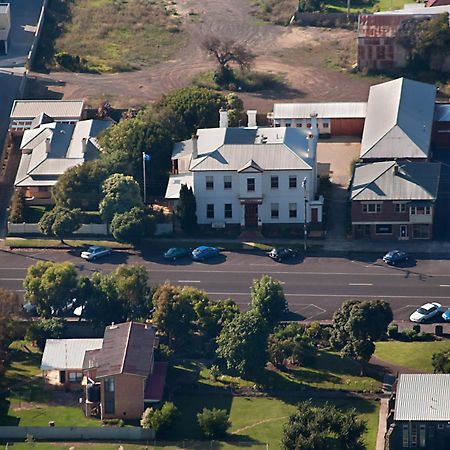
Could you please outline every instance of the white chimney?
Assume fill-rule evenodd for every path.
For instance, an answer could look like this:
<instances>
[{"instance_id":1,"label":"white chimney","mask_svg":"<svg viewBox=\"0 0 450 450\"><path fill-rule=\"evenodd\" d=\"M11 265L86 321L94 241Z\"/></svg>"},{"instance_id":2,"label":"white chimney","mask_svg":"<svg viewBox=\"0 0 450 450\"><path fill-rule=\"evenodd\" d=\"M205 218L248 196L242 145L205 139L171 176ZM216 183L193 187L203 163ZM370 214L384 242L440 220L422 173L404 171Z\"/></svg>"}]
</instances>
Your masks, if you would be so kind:
<instances>
[{"instance_id":1,"label":"white chimney","mask_svg":"<svg viewBox=\"0 0 450 450\"><path fill-rule=\"evenodd\" d=\"M46 153L50 153L51 149L51 138L47 137L45 141L46 149Z\"/></svg>"},{"instance_id":2,"label":"white chimney","mask_svg":"<svg viewBox=\"0 0 450 450\"><path fill-rule=\"evenodd\" d=\"M319 133L318 134L318 129L317 118L318 114L313 112L313 113L310 114L311 120L311 128L312 132L316 137Z\"/></svg>"},{"instance_id":3,"label":"white chimney","mask_svg":"<svg viewBox=\"0 0 450 450\"><path fill-rule=\"evenodd\" d=\"M315 137L313 133L311 132L309 132L307 136L307 140L308 152L311 158L315 159L315 154L316 146Z\"/></svg>"},{"instance_id":4,"label":"white chimney","mask_svg":"<svg viewBox=\"0 0 450 450\"><path fill-rule=\"evenodd\" d=\"M196 159L198 156L198 135L192 135L192 159Z\"/></svg>"},{"instance_id":5,"label":"white chimney","mask_svg":"<svg viewBox=\"0 0 450 450\"><path fill-rule=\"evenodd\" d=\"M227 110L223 109L220 109L219 112L219 128L228 128L228 114Z\"/></svg>"},{"instance_id":6,"label":"white chimney","mask_svg":"<svg viewBox=\"0 0 450 450\"><path fill-rule=\"evenodd\" d=\"M257 110L248 110L247 113L248 118L248 122L247 126L250 127L257 127Z\"/></svg>"},{"instance_id":7,"label":"white chimney","mask_svg":"<svg viewBox=\"0 0 450 450\"><path fill-rule=\"evenodd\" d=\"M82 146L82 153L85 154L87 150L87 138L82 138L82 142L81 140Z\"/></svg>"}]
</instances>

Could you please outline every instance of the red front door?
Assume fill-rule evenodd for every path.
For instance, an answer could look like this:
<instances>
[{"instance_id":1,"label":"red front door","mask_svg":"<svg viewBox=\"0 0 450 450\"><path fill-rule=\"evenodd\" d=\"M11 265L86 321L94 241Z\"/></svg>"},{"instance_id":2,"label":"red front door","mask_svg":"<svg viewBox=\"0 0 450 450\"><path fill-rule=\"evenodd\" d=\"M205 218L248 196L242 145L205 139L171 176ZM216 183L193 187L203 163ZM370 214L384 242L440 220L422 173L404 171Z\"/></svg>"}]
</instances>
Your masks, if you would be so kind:
<instances>
[{"instance_id":1,"label":"red front door","mask_svg":"<svg viewBox=\"0 0 450 450\"><path fill-rule=\"evenodd\" d=\"M251 228L257 227L258 223L258 205L255 203L245 204L245 225L246 227Z\"/></svg>"},{"instance_id":2,"label":"red front door","mask_svg":"<svg viewBox=\"0 0 450 450\"><path fill-rule=\"evenodd\" d=\"M312 208L311 211L311 223L314 224L318 222L318 209L316 208Z\"/></svg>"}]
</instances>

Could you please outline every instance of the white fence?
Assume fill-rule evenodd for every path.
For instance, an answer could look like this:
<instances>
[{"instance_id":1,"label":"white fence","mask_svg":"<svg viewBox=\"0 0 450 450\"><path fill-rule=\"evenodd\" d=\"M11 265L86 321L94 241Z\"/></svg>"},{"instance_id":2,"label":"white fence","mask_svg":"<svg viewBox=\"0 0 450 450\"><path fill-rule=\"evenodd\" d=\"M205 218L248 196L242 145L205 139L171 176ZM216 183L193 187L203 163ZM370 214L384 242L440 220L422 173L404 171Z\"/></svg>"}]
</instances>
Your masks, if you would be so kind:
<instances>
[{"instance_id":1,"label":"white fence","mask_svg":"<svg viewBox=\"0 0 450 450\"><path fill-rule=\"evenodd\" d=\"M8 234L13 235L42 234L37 223L14 223L8 222ZM80 229L73 233L76 235L99 235L104 236L108 235L107 224L93 224L85 224L81 225ZM156 225L155 235L161 235L170 234L174 231L171 223L162 223Z\"/></svg>"},{"instance_id":2,"label":"white fence","mask_svg":"<svg viewBox=\"0 0 450 450\"><path fill-rule=\"evenodd\" d=\"M70 442L84 440L100 440L107 441L111 440L126 441L146 441L153 440L155 436L154 430L137 427L115 427L111 426L97 427L30 427L0 426L0 440L4 441L11 440L24 440L28 437L38 440L50 441L55 440L62 440Z\"/></svg>"}]
</instances>

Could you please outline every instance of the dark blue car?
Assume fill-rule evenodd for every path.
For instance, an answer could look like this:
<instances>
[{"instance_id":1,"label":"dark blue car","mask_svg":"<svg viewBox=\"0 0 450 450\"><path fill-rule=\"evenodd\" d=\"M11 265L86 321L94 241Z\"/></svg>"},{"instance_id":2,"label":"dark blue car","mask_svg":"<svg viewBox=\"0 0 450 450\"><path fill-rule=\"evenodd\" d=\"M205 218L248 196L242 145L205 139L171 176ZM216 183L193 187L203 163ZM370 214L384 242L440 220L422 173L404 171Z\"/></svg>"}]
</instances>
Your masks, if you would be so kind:
<instances>
[{"instance_id":1,"label":"dark blue car","mask_svg":"<svg viewBox=\"0 0 450 450\"><path fill-rule=\"evenodd\" d=\"M192 251L192 256L194 260L199 261L203 261L211 258L218 255L220 252L218 248L206 246L199 246Z\"/></svg>"},{"instance_id":2,"label":"dark blue car","mask_svg":"<svg viewBox=\"0 0 450 450\"><path fill-rule=\"evenodd\" d=\"M397 250L393 250L389 252L383 257L383 260L386 264L395 266L404 263L409 260L409 257L407 253L402 251Z\"/></svg>"}]
</instances>

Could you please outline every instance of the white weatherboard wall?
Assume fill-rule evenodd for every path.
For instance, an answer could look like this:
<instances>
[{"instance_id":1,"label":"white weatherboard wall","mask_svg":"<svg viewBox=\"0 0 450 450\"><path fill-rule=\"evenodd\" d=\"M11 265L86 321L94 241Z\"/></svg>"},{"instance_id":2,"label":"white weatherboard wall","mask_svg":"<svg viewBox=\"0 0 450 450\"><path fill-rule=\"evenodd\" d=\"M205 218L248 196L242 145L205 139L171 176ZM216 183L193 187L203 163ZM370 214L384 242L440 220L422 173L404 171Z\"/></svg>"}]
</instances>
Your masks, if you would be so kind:
<instances>
[{"instance_id":1,"label":"white weatherboard wall","mask_svg":"<svg viewBox=\"0 0 450 450\"><path fill-rule=\"evenodd\" d=\"M240 203L240 197L245 199L254 198L262 198L262 203L258 208L258 215L263 223L304 223L304 192L302 186L303 179L307 177L307 194L309 202L314 199L314 189L312 170L278 171L265 171L261 173L211 172L196 172L194 179L194 191L197 202L197 215L199 224L210 224L215 222L240 223L243 219L244 209ZM271 203L279 203L279 219L271 219ZM233 215L231 219L224 219L224 207L225 203L231 203ZM289 203L297 203L297 218L289 218ZM214 204L215 219L206 219L207 204ZM247 192L247 178L255 178L255 191ZM212 176L214 181L214 190L206 190L206 176ZM231 176L232 182L232 189L224 190L224 176ZM297 188L289 188L289 176L297 176ZM271 176L278 176L278 189L271 189ZM310 220L310 213L308 209L307 214L308 220Z\"/></svg>"}]
</instances>

